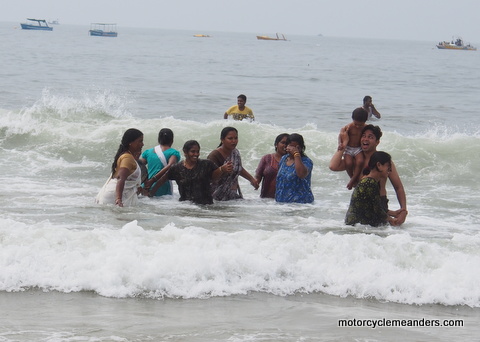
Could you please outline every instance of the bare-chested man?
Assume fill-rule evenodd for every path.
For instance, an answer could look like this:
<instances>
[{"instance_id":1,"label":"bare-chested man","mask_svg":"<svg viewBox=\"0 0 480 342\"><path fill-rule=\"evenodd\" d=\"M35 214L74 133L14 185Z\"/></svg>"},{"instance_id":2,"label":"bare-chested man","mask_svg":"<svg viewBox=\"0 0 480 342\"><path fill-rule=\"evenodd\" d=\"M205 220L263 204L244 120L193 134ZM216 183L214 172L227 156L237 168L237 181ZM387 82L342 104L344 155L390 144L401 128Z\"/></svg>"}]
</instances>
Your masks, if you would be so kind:
<instances>
[{"instance_id":1,"label":"bare-chested man","mask_svg":"<svg viewBox=\"0 0 480 342\"><path fill-rule=\"evenodd\" d=\"M371 156L376 150L377 145L380 143L380 139L382 135L381 129L377 126L371 125L367 125L362 129L361 145L364 156L364 167L367 166ZM406 217L408 213L407 208L406 194L402 183L395 166L392 160L391 165L392 170L389 174L388 178L394 188L399 203L402 210L395 218L394 225L400 225L405 222ZM332 157L329 167L331 171L342 171L346 170L345 161L343 158L344 151L339 148ZM388 211L388 200L386 196L386 184L387 178L380 180L380 193L385 211Z\"/></svg>"}]
</instances>

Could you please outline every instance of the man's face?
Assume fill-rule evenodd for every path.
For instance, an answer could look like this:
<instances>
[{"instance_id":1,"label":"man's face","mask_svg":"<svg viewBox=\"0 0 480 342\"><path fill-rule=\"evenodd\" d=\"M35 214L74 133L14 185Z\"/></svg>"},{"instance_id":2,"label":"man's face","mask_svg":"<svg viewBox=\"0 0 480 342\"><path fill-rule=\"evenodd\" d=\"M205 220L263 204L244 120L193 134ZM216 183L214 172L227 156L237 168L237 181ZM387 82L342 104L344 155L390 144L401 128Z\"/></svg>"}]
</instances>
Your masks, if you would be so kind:
<instances>
[{"instance_id":1,"label":"man's face","mask_svg":"<svg viewBox=\"0 0 480 342\"><path fill-rule=\"evenodd\" d=\"M245 100L241 98L237 98L237 104L240 109L241 109L245 106L246 102Z\"/></svg>"},{"instance_id":2,"label":"man's face","mask_svg":"<svg viewBox=\"0 0 480 342\"><path fill-rule=\"evenodd\" d=\"M362 134L361 141L361 147L364 152L376 151L376 146L377 146L379 142L376 138L375 134L371 130L367 130Z\"/></svg>"}]
</instances>

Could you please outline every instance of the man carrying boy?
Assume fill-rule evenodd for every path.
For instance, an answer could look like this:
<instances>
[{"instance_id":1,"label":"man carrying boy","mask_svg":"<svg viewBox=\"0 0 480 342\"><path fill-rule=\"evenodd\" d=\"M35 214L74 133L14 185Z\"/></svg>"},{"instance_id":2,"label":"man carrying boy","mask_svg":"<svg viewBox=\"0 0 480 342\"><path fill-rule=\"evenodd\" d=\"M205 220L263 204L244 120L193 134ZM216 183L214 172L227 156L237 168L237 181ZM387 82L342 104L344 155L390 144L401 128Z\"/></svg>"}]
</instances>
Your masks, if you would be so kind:
<instances>
[{"instance_id":1,"label":"man carrying boy","mask_svg":"<svg viewBox=\"0 0 480 342\"><path fill-rule=\"evenodd\" d=\"M392 160L391 165L391 170L389 173L388 177L396 193L396 196L400 206L401 210L395 218L394 225L398 226L405 222L408 213L406 195L402 182L396 169L395 165ZM376 152L376 148L380 142L382 134L380 127L369 124L364 127L361 138L361 146L364 157L364 167L367 166L371 156ZM346 170L343 155L343 150L337 149L330 162L329 167L331 171L341 171ZM380 180L379 184L380 186L380 194L383 206L385 211L388 212L388 200L386 194L386 184L387 178Z\"/></svg>"}]
</instances>

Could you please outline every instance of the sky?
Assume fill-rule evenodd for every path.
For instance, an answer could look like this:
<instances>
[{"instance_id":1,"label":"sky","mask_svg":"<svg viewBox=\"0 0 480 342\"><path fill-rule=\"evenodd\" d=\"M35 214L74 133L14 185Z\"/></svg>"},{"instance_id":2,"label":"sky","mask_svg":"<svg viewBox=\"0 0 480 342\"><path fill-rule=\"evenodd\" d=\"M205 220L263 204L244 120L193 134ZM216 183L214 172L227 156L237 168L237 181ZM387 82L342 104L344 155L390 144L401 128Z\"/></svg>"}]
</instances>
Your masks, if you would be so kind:
<instances>
[{"instance_id":1,"label":"sky","mask_svg":"<svg viewBox=\"0 0 480 342\"><path fill-rule=\"evenodd\" d=\"M137 27L190 30L196 33L207 34L213 32L246 32L264 35L273 35L278 32L288 35L322 35L332 37L341 37L435 41L449 40L454 36L462 36L466 42L480 42L480 0L240 0L236 1L228 0L1 0L0 21L17 23L24 22L27 17L51 20L59 18L60 24L88 25L92 22L116 22L118 27Z\"/></svg>"}]
</instances>

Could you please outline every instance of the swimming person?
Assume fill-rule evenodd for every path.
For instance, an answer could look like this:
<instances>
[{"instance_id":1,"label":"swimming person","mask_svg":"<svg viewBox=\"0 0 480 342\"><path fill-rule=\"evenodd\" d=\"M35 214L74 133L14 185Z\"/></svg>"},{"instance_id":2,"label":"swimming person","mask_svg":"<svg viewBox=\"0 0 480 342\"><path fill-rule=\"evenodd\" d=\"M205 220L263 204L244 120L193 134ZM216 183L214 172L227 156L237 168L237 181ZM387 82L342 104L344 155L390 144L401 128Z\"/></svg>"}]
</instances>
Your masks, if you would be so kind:
<instances>
[{"instance_id":1,"label":"swimming person","mask_svg":"<svg viewBox=\"0 0 480 342\"><path fill-rule=\"evenodd\" d=\"M224 119L227 119L230 115L234 120L241 121L247 118L251 121L254 121L255 119L253 112L250 108L245 105L247 100L246 96L242 94L240 94L237 98L237 105L231 106L224 114Z\"/></svg>"},{"instance_id":2,"label":"swimming person","mask_svg":"<svg viewBox=\"0 0 480 342\"><path fill-rule=\"evenodd\" d=\"M125 131L111 167L111 175L98 194L95 201L100 204L114 204L120 207L137 205L138 200L137 195L139 191L141 183L141 169L136 160L135 156L139 155L143 146L143 133L137 129L132 128Z\"/></svg>"}]
</instances>

